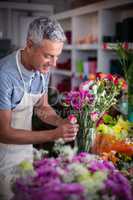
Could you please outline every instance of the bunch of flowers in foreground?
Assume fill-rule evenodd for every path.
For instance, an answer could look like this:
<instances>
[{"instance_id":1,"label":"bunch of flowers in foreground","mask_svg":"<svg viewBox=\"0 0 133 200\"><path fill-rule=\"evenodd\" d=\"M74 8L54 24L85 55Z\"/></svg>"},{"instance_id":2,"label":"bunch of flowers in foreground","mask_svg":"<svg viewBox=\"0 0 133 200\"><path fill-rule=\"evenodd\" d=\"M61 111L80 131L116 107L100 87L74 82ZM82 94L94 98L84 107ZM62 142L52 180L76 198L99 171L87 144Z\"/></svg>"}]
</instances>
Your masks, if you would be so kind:
<instances>
[{"instance_id":1,"label":"bunch of flowers in foreground","mask_svg":"<svg viewBox=\"0 0 133 200\"><path fill-rule=\"evenodd\" d=\"M65 146L61 154L56 158L45 158L41 160L34 163L34 175L24 176L17 178L13 188L15 195L12 200L66 200L114 200L132 200L132 189L130 184L126 178L119 172L115 168L112 163L102 160L98 157L84 152L77 155L75 155L70 147ZM29 169L33 170L32 167ZM26 172L26 166L25 169Z\"/></svg>"},{"instance_id":2,"label":"bunch of flowers in foreground","mask_svg":"<svg viewBox=\"0 0 133 200\"><path fill-rule=\"evenodd\" d=\"M77 118L78 122L80 126L80 130L83 132L79 132L77 139L78 146L79 148L79 152L82 151L86 151L88 152L92 143L93 138L93 134L95 134L96 126L96 125L99 120L103 115L112 105L116 104L118 95L119 95L122 90L122 89L126 88L126 84L124 80L115 76L108 74L97 73L96 78L95 80L89 80L85 82L80 85L79 91L72 91L66 95L64 100L63 102L64 108L67 114L67 115L72 114L74 114Z\"/></svg>"}]
</instances>

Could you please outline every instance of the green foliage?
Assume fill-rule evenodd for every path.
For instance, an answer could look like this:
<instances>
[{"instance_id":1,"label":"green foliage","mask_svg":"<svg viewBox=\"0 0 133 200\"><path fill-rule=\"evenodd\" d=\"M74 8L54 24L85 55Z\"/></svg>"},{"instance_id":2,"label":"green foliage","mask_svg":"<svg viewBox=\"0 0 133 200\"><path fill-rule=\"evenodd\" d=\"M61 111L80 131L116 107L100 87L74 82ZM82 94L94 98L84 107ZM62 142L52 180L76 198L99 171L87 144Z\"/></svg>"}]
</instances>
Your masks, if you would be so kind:
<instances>
[{"instance_id":1,"label":"green foliage","mask_svg":"<svg viewBox=\"0 0 133 200\"><path fill-rule=\"evenodd\" d=\"M133 73L133 52L123 47L123 46L120 42L117 46L116 51L117 54L122 67L123 67L124 74L126 79L128 82L129 83L131 81L133 81L132 79Z\"/></svg>"},{"instance_id":2,"label":"green foliage","mask_svg":"<svg viewBox=\"0 0 133 200\"><path fill-rule=\"evenodd\" d=\"M119 158L118 162L117 163L117 168L120 170L125 169L126 170L133 167L133 158L129 156L125 155L127 154L121 153L117 153L117 158Z\"/></svg>"},{"instance_id":3,"label":"green foliage","mask_svg":"<svg viewBox=\"0 0 133 200\"><path fill-rule=\"evenodd\" d=\"M132 51L128 49L124 48L122 44L118 44L118 47L116 48L116 52L118 56L118 57L123 69L126 81L127 81L128 87L128 117L129 121L133 121L133 77L132 79L133 75L133 51Z\"/></svg>"},{"instance_id":4,"label":"green foliage","mask_svg":"<svg viewBox=\"0 0 133 200\"><path fill-rule=\"evenodd\" d=\"M105 124L114 125L116 122L115 118L114 120L113 117L110 115L107 114L103 116L103 120Z\"/></svg>"}]
</instances>

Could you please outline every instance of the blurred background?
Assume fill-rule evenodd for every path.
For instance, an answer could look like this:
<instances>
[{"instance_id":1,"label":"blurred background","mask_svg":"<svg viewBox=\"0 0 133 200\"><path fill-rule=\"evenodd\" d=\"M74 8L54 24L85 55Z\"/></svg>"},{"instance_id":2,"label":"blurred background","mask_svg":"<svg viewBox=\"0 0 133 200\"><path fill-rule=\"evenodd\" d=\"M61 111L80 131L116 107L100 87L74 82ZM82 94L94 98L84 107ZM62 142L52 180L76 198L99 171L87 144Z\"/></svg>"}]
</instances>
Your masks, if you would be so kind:
<instances>
[{"instance_id":1,"label":"blurred background","mask_svg":"<svg viewBox=\"0 0 133 200\"><path fill-rule=\"evenodd\" d=\"M65 32L67 39L67 41L64 47L62 54L59 59L56 69L52 71L50 86L58 89L59 92L69 91L72 89L77 89L80 83L88 79L95 79L95 72L107 72L116 73L120 75L124 75L115 53L112 49L118 42L122 42L127 47L125 48L133 49L133 0L66 0L20 0L12 2L11 0L5 1L0 1L0 59L16 49L24 47L27 30L29 24L35 17L54 15L56 19L60 22Z\"/></svg>"}]
</instances>

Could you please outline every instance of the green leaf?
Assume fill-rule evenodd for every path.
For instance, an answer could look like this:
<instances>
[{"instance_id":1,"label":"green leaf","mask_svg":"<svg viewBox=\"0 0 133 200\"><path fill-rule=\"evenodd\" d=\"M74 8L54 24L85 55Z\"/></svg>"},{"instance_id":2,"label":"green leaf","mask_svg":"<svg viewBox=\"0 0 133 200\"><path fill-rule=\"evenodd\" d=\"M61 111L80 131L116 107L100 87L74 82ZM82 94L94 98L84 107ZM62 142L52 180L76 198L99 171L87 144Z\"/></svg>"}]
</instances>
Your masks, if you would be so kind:
<instances>
[{"instance_id":1,"label":"green leaf","mask_svg":"<svg viewBox=\"0 0 133 200\"><path fill-rule=\"evenodd\" d=\"M129 83L131 79L131 78L133 75L133 52L131 52L131 51L124 48L123 47L121 43L118 43L116 50L117 55L123 69L125 77L128 82Z\"/></svg>"},{"instance_id":2,"label":"green leaf","mask_svg":"<svg viewBox=\"0 0 133 200\"><path fill-rule=\"evenodd\" d=\"M108 115L104 115L103 118L103 120L105 124L112 124L113 123L113 119L112 116L111 116L107 114Z\"/></svg>"}]
</instances>

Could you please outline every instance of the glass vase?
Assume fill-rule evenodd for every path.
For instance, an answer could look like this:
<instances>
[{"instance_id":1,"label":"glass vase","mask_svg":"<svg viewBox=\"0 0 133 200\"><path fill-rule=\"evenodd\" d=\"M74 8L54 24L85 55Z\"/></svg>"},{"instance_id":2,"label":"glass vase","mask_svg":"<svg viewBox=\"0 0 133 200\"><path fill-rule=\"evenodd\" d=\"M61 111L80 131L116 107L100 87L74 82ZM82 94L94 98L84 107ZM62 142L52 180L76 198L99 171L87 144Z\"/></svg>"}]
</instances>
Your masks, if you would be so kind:
<instances>
[{"instance_id":1,"label":"glass vase","mask_svg":"<svg viewBox=\"0 0 133 200\"><path fill-rule=\"evenodd\" d=\"M91 128L89 127L87 128L80 128L77 136L76 143L78 150L78 152L89 152L91 151L91 147L93 146L95 139L96 133L96 129L92 127Z\"/></svg>"}]
</instances>

